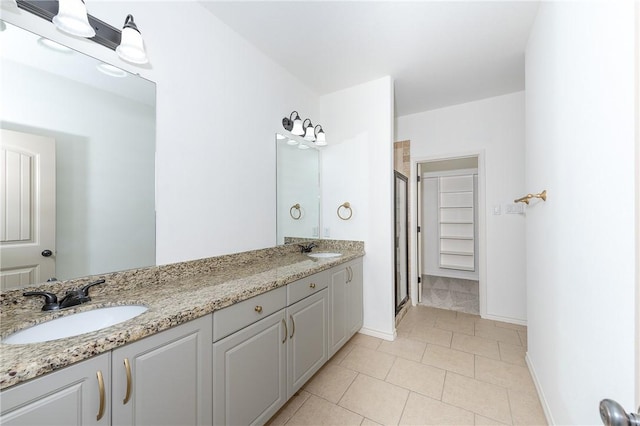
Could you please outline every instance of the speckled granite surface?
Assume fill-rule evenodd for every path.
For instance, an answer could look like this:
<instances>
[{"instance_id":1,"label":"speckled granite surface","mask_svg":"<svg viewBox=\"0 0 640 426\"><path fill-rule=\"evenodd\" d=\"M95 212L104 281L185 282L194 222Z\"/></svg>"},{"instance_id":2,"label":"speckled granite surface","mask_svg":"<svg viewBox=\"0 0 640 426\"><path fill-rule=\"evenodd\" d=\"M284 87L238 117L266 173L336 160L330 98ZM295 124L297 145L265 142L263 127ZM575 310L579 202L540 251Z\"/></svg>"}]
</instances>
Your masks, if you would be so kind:
<instances>
[{"instance_id":1,"label":"speckled granite surface","mask_svg":"<svg viewBox=\"0 0 640 426\"><path fill-rule=\"evenodd\" d=\"M128 321L91 333L47 342L21 345L0 344L0 389L6 388L140 339L289 283L364 255L364 243L353 241L318 240L314 252L337 251L344 255L338 258L314 259L300 253L295 244L168 265L114 273L42 285L0 294L0 338L19 330L61 316L107 306L141 304L150 308L145 313ZM43 298L25 298L21 292L39 289L53 292L61 296L66 289L76 288L86 283L104 277L108 282L91 288L91 302L59 312L40 312Z\"/></svg>"}]
</instances>

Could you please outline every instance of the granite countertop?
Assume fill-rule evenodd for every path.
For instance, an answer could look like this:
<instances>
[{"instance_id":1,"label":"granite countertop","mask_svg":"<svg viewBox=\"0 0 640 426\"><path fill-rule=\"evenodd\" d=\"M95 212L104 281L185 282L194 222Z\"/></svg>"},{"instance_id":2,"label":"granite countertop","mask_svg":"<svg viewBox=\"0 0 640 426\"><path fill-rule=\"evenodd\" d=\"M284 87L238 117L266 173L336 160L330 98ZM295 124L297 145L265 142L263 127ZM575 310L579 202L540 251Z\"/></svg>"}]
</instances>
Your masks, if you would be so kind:
<instances>
[{"instance_id":1,"label":"granite countertop","mask_svg":"<svg viewBox=\"0 0 640 426\"><path fill-rule=\"evenodd\" d=\"M91 302L59 312L43 312L39 310L43 300L39 298L9 300L9 296L3 294L0 318L0 336L4 337L18 330L61 316L108 306L137 304L148 306L148 311L134 318L98 331L47 342L28 344L0 344L0 389L6 388L146 337L158 332L194 319L313 274L364 255L363 244L346 244L341 247L334 244L313 251L340 251L342 257L313 259L292 249L268 249L134 271L129 277L103 275L107 283L91 288Z\"/></svg>"}]
</instances>

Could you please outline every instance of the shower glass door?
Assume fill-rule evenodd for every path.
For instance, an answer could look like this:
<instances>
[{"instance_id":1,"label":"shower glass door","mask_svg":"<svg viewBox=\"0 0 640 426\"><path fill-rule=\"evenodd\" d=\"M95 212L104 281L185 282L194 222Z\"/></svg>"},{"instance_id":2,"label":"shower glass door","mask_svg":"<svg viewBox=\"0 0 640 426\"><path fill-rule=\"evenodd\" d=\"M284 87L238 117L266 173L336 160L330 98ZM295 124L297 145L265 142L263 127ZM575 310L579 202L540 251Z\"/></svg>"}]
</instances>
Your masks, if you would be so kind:
<instances>
[{"instance_id":1,"label":"shower glass door","mask_svg":"<svg viewBox=\"0 0 640 426\"><path fill-rule=\"evenodd\" d=\"M396 315L408 300L408 215L407 217L408 208L407 193L408 181L407 177L397 172L394 172L395 177L394 194L394 207L395 239L395 301Z\"/></svg>"}]
</instances>

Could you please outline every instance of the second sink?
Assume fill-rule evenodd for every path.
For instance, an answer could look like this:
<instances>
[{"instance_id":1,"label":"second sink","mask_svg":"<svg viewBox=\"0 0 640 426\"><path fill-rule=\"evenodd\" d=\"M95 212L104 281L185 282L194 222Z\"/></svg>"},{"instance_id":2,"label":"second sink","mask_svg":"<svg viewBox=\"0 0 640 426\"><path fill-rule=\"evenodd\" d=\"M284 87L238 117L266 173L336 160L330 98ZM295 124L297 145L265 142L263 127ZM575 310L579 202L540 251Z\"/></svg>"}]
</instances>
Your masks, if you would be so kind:
<instances>
[{"instance_id":1,"label":"second sink","mask_svg":"<svg viewBox=\"0 0 640 426\"><path fill-rule=\"evenodd\" d=\"M51 320L16 332L3 339L1 343L12 344L23 344L44 342L74 336L99 330L125 321L140 315L148 310L147 306L135 305L125 305L121 306L106 307L78 313L72 314Z\"/></svg>"}]
</instances>

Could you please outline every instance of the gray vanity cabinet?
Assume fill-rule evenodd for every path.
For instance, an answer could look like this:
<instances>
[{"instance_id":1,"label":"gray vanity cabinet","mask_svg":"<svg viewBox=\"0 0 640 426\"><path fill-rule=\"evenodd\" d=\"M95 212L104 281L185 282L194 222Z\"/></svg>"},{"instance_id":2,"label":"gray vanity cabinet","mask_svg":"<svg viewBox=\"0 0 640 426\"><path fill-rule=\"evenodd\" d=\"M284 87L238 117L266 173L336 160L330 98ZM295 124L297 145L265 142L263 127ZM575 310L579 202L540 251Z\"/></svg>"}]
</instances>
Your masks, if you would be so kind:
<instances>
[{"instance_id":1,"label":"gray vanity cabinet","mask_svg":"<svg viewBox=\"0 0 640 426\"><path fill-rule=\"evenodd\" d=\"M212 350L211 346L212 332L212 320L210 314L116 349L112 351L112 417L114 425L146 425L150 426L171 425L210 425L212 421L211 403L212 393Z\"/></svg>"},{"instance_id":2,"label":"gray vanity cabinet","mask_svg":"<svg viewBox=\"0 0 640 426\"><path fill-rule=\"evenodd\" d=\"M311 376L317 372L328 359L328 289L324 289L292 305L287 308L289 334L288 353L288 387L287 397L289 398L302 387Z\"/></svg>"},{"instance_id":3,"label":"gray vanity cabinet","mask_svg":"<svg viewBox=\"0 0 640 426\"><path fill-rule=\"evenodd\" d=\"M2 391L0 397L1 401L0 424L8 426L21 425L27 426L38 425L59 426L88 425L111 425L110 406L110 353L106 353ZM103 378L100 386L99 376Z\"/></svg>"},{"instance_id":4,"label":"gray vanity cabinet","mask_svg":"<svg viewBox=\"0 0 640 426\"><path fill-rule=\"evenodd\" d=\"M363 324L363 262L362 258L360 258L347 263L347 268L351 275L347 285L347 329L349 333L349 338L351 337L361 329Z\"/></svg>"},{"instance_id":5,"label":"gray vanity cabinet","mask_svg":"<svg viewBox=\"0 0 640 426\"><path fill-rule=\"evenodd\" d=\"M302 279L288 285L244 301L214 313L214 339L221 338L214 342L214 425L244 425L263 424L328 360L328 284L326 272L322 272ZM235 323L235 330L231 330L226 324ZM256 322L257 315L269 315Z\"/></svg>"},{"instance_id":6,"label":"gray vanity cabinet","mask_svg":"<svg viewBox=\"0 0 640 426\"><path fill-rule=\"evenodd\" d=\"M363 280L362 259L357 259L330 269L329 298L329 357L333 356L362 326L363 320Z\"/></svg>"},{"instance_id":7,"label":"gray vanity cabinet","mask_svg":"<svg viewBox=\"0 0 640 426\"><path fill-rule=\"evenodd\" d=\"M246 425L263 424L287 401L286 362L286 352L288 336L285 324L285 308L236 332L213 344L214 389L213 402L214 425Z\"/></svg>"}]
</instances>

